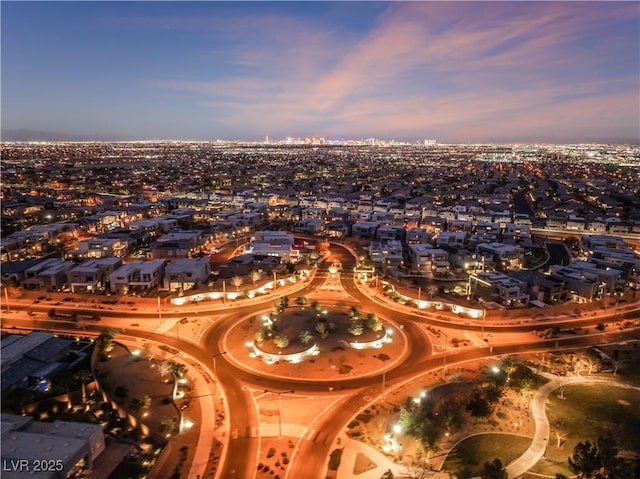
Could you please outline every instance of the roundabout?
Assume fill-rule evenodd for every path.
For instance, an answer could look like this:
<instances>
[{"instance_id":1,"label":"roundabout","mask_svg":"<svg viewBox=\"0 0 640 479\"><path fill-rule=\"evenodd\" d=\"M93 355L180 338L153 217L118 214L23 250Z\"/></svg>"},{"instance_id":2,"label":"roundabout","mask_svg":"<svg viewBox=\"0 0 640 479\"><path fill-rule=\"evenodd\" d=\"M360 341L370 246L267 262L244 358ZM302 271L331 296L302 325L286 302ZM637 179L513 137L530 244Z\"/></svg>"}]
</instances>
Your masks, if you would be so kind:
<instances>
[{"instance_id":1,"label":"roundabout","mask_svg":"<svg viewBox=\"0 0 640 479\"><path fill-rule=\"evenodd\" d=\"M257 376L273 377L304 382L330 382L375 376L396 367L407 358L407 344L405 333L389 320L370 314L353 318L346 309L333 305L329 305L318 312L309 307L288 307L276 316L267 312L242 318L229 328L222 341L225 349L229 354L227 359L240 369L249 370Z\"/></svg>"}]
</instances>

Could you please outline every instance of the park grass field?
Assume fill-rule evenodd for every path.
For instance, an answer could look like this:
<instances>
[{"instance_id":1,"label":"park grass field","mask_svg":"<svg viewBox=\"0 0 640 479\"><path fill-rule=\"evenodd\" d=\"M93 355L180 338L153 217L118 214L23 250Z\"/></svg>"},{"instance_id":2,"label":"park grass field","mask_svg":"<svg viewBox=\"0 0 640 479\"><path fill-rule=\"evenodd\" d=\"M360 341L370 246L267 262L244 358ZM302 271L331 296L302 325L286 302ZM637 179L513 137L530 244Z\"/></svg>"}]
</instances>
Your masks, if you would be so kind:
<instances>
[{"instance_id":1,"label":"park grass field","mask_svg":"<svg viewBox=\"0 0 640 479\"><path fill-rule=\"evenodd\" d=\"M569 476L574 474L569 468L567 460L578 442L590 441L595 442L599 436L610 431L621 453L630 453L640 457L640 395L640 390L613 386L599 384L595 385L575 385L565 387L565 399L560 399L558 390L549 396L546 409L551 429L549 443L545 456L530 472L548 475L559 473ZM560 447L557 448L558 440L557 434L560 434Z\"/></svg>"},{"instance_id":2,"label":"park grass field","mask_svg":"<svg viewBox=\"0 0 640 479\"><path fill-rule=\"evenodd\" d=\"M470 436L459 442L449 453L443 465L444 470L460 473L467 470L473 476L480 476L485 462L491 462L496 458L500 459L504 467L525 452L531 443L531 438L509 434L487 433Z\"/></svg>"}]
</instances>

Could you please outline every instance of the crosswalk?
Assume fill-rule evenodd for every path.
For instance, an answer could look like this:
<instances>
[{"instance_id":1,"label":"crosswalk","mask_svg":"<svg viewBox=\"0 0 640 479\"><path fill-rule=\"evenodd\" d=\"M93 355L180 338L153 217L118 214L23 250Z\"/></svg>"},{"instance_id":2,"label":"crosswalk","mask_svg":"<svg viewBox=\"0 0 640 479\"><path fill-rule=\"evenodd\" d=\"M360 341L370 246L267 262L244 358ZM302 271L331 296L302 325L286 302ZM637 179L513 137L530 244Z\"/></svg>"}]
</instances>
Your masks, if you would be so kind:
<instances>
[{"instance_id":1,"label":"crosswalk","mask_svg":"<svg viewBox=\"0 0 640 479\"><path fill-rule=\"evenodd\" d=\"M305 440L320 444L328 445L330 441L329 434L323 432L315 429L307 429L300 425L288 424L283 426L283 435L290 437L301 437ZM231 439L237 439L240 437L247 437L251 438L262 437L269 437L277 434L277 425L273 424L259 426L250 426L246 428L246 433L244 436L240 436L238 428L232 428L229 434Z\"/></svg>"}]
</instances>

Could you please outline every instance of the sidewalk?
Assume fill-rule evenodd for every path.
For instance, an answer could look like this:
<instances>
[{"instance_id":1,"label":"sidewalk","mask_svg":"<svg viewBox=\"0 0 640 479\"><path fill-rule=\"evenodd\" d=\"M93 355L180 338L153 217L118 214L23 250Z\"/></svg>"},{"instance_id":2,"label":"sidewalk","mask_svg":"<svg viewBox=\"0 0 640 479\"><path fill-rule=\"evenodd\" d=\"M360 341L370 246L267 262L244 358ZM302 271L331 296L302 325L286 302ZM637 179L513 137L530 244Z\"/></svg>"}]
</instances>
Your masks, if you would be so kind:
<instances>
[{"instance_id":1,"label":"sidewalk","mask_svg":"<svg viewBox=\"0 0 640 479\"><path fill-rule=\"evenodd\" d=\"M191 381L192 393L192 399L198 402L197 407L192 406L180 413L185 424L189 421L193 422L198 429L198 435L195 452L187 473L188 478L207 477L207 468L211 465L213 452L216 440L222 444L222 451L226 450L226 442L229 438L228 421L223 421L223 425L216 430L217 417L228 417L226 402L217 398L222 391L215 383L203 366L192 358L182 353L176 360L184 364L187 368L187 376ZM140 340L119 337L118 341L135 349L141 347ZM161 356L163 351L158 349L158 343L147 340L143 341L152 344L152 356ZM221 471L225 457L222 453L221 463L211 468L210 474ZM212 413L214 409L214 399L216 403L216 415ZM165 468L157 473L168 472ZM186 429L183 434L187 433Z\"/></svg>"},{"instance_id":2,"label":"sidewalk","mask_svg":"<svg viewBox=\"0 0 640 479\"><path fill-rule=\"evenodd\" d=\"M397 464L373 447L360 441L351 439L341 434L341 446L336 447L344 447L341 462L337 472L337 479L349 479L354 477L354 469L357 455L361 454L367 457L370 461L374 463L377 467L368 471L358 474L357 477L363 479L378 479L389 469L393 472L394 476L400 476L407 473L405 467Z\"/></svg>"},{"instance_id":3,"label":"sidewalk","mask_svg":"<svg viewBox=\"0 0 640 479\"><path fill-rule=\"evenodd\" d=\"M538 390L531 402L532 415L535 422L535 433L531 444L527 450L520 457L509 464L506 468L509 479L516 478L523 474L531 468L544 456L549 440L550 432L550 428L545 409L546 401L550 393L562 385L597 383L602 383L617 384L618 382L612 379L587 377L577 376L560 378L554 375L546 373L539 373L552 380Z\"/></svg>"}]
</instances>

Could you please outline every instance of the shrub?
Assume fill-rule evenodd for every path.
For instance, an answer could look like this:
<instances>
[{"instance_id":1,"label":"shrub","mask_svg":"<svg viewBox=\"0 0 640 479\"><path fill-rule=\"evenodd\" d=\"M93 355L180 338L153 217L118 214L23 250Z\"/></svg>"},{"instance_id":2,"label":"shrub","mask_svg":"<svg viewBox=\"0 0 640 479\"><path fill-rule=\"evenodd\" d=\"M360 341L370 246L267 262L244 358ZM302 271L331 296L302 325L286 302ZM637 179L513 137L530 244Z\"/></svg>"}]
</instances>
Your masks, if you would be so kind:
<instances>
[{"instance_id":1,"label":"shrub","mask_svg":"<svg viewBox=\"0 0 640 479\"><path fill-rule=\"evenodd\" d=\"M366 413L362 413L358 415L355 418L363 423L367 424L373 417L371 414Z\"/></svg>"},{"instance_id":2,"label":"shrub","mask_svg":"<svg viewBox=\"0 0 640 479\"><path fill-rule=\"evenodd\" d=\"M339 468L343 451L343 448L339 448L332 451L330 455L329 464L329 470L334 470L335 472Z\"/></svg>"},{"instance_id":3,"label":"shrub","mask_svg":"<svg viewBox=\"0 0 640 479\"><path fill-rule=\"evenodd\" d=\"M271 447L268 452L267 457L268 458L270 458L274 456L276 452L275 448Z\"/></svg>"}]
</instances>

